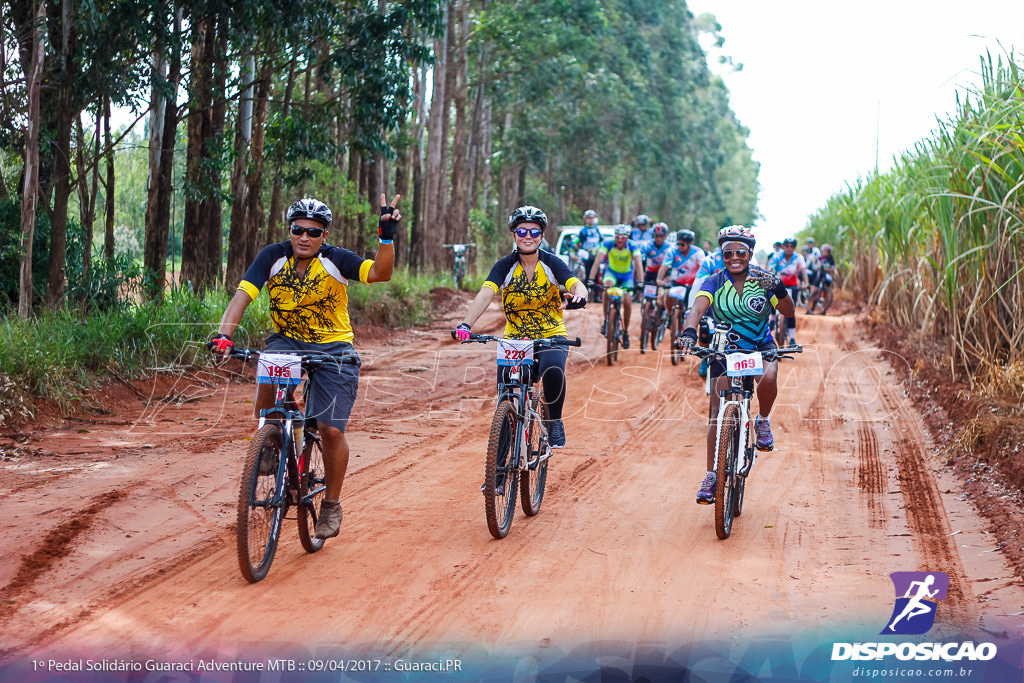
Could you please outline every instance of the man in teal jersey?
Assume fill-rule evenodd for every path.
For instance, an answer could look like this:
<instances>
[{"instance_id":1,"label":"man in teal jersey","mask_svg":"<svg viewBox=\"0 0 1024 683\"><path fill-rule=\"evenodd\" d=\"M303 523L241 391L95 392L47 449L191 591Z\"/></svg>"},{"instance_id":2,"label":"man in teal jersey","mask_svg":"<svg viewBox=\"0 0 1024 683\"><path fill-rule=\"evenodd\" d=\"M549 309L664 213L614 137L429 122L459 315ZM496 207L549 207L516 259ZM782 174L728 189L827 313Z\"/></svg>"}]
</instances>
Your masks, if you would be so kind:
<instances>
[{"instance_id":1,"label":"man in teal jersey","mask_svg":"<svg viewBox=\"0 0 1024 683\"><path fill-rule=\"evenodd\" d=\"M794 315L794 303L782 282L771 272L750 265L755 240L751 231L743 226L730 226L719 231L719 242L725 267L705 280L687 317L680 341L685 354L697 340L696 327L704 313L712 306L715 323L729 323L733 327L727 349L741 351L766 351L777 347L769 331L768 319L772 308L776 308L784 315ZM722 362L716 359L709 367L712 385L707 436L707 473L697 494L697 503L713 504L716 477L713 467L720 392L728 388L728 379ZM764 364L764 373L757 384L758 415L755 421L758 450L772 450L774 442L768 417L777 395L778 362Z\"/></svg>"}]
</instances>

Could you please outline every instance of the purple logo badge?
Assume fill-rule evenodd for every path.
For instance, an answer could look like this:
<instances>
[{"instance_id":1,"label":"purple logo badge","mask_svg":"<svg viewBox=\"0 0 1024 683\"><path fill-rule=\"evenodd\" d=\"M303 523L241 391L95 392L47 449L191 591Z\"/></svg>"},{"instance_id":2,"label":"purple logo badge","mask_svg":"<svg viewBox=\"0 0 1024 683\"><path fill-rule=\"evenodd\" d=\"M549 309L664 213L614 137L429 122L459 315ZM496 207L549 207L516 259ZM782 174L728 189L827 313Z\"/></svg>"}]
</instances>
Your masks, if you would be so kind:
<instances>
[{"instance_id":1,"label":"purple logo badge","mask_svg":"<svg viewBox=\"0 0 1024 683\"><path fill-rule=\"evenodd\" d=\"M934 624L938 601L946 598L949 581L947 574L940 572L894 572L889 575L894 585L896 598L892 614L887 625L880 634L918 635L926 633Z\"/></svg>"}]
</instances>

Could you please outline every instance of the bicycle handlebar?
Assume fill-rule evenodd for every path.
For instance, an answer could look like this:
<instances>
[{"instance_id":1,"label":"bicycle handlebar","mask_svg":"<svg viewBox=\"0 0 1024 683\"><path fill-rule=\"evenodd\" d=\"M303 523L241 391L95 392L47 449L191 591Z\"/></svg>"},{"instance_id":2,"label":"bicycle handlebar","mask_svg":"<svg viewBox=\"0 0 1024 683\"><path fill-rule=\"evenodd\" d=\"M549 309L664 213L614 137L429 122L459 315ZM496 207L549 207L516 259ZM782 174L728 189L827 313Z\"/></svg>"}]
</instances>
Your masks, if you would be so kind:
<instances>
[{"instance_id":1,"label":"bicycle handlebar","mask_svg":"<svg viewBox=\"0 0 1024 683\"><path fill-rule=\"evenodd\" d=\"M798 345L788 347L783 347L761 352L764 359L768 362L792 357L788 354L802 353L802 346ZM702 359L707 358L719 358L724 359L728 353L698 346L694 346L690 348L690 354Z\"/></svg>"},{"instance_id":2,"label":"bicycle handlebar","mask_svg":"<svg viewBox=\"0 0 1024 683\"><path fill-rule=\"evenodd\" d=\"M466 247L475 247L477 243L466 243L464 244L443 244L442 246L447 248L451 248L459 246Z\"/></svg>"},{"instance_id":3,"label":"bicycle handlebar","mask_svg":"<svg viewBox=\"0 0 1024 683\"><path fill-rule=\"evenodd\" d=\"M545 348L553 346L569 346L578 347L582 346L582 340L578 336L574 341L566 339L550 338L533 339L535 348ZM471 333L469 339L460 343L484 343L501 340L501 337ZM454 331L449 332L453 339L457 339Z\"/></svg>"},{"instance_id":4,"label":"bicycle handlebar","mask_svg":"<svg viewBox=\"0 0 1024 683\"><path fill-rule=\"evenodd\" d=\"M279 353L286 353L300 356L303 367L311 367L315 369L319 367L342 364L356 364L360 357L356 354L314 354L283 351ZM246 361L257 359L262 354L267 352L255 349L233 346L226 356ZM212 342L207 342L207 348L212 349Z\"/></svg>"}]
</instances>

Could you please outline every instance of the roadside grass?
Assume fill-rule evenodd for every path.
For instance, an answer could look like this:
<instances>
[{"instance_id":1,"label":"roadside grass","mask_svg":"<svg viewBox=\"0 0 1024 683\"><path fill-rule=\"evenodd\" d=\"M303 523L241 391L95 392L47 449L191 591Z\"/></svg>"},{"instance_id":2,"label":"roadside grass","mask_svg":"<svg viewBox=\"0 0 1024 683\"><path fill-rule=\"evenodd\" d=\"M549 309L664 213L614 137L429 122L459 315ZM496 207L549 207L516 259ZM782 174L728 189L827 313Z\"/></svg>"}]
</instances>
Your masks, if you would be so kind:
<instances>
[{"instance_id":1,"label":"roadside grass","mask_svg":"<svg viewBox=\"0 0 1024 683\"><path fill-rule=\"evenodd\" d=\"M86 394L113 379L140 379L159 367L203 364L209 360L202 345L213 333L230 297L223 290L199 296L180 289L166 293L162 302L151 302L82 315L72 310L43 311L27 322L11 313L0 318L0 425L9 425L31 416L32 404L37 398L51 401L63 411L70 411ZM353 324L379 325L394 329L427 323L432 315L430 290L441 282L437 277L415 276L396 271L393 281L368 286L356 283L349 288L349 309ZM267 296L265 292L247 308L239 332L235 334L236 344L257 346L273 330Z\"/></svg>"}]
</instances>

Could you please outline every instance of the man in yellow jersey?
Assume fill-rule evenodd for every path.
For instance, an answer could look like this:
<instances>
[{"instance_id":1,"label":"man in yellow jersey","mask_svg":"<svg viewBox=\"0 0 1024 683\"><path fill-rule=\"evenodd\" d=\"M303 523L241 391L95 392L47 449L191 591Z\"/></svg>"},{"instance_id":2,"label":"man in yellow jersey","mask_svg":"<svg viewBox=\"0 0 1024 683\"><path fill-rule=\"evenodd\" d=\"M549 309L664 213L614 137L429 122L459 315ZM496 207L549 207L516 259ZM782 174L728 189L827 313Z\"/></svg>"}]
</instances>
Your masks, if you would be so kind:
<instances>
[{"instance_id":1,"label":"man in yellow jersey","mask_svg":"<svg viewBox=\"0 0 1024 683\"><path fill-rule=\"evenodd\" d=\"M301 198L288 209L289 241L269 245L261 251L247 271L219 324L218 332L212 339L214 353L227 354L232 346L231 336L239 325L245 310L265 285L270 297L270 311L275 330L266 340L266 351L342 355L355 353L348 309L347 287L350 279L368 283L391 280L394 261L394 239L401 215L396 206L400 198L397 194L390 206L382 193L380 198L379 247L375 260L365 259L348 250L325 243L333 217L327 205L313 198ZM358 388L359 362L340 366L338 372L319 372L311 384L306 416L316 418L323 445L326 482L326 490L315 531L316 538L329 538L338 535L342 518L340 494L349 458L345 431ZM274 404L273 386L259 385L255 402L256 414Z\"/></svg>"},{"instance_id":2,"label":"man in yellow jersey","mask_svg":"<svg viewBox=\"0 0 1024 683\"><path fill-rule=\"evenodd\" d=\"M605 288L618 287L626 290L626 295L622 297L622 315L623 319L622 330L622 347L627 350L630 345L628 331L631 314L631 294L636 285L637 276L643 272L639 246L629 239L630 227L621 224L616 227L614 239L606 241L602 246L589 274L589 280L593 282L602 263L607 259L608 265L603 275L602 282ZM609 301L609 297L604 297L604 321L600 334L606 334Z\"/></svg>"}]
</instances>

